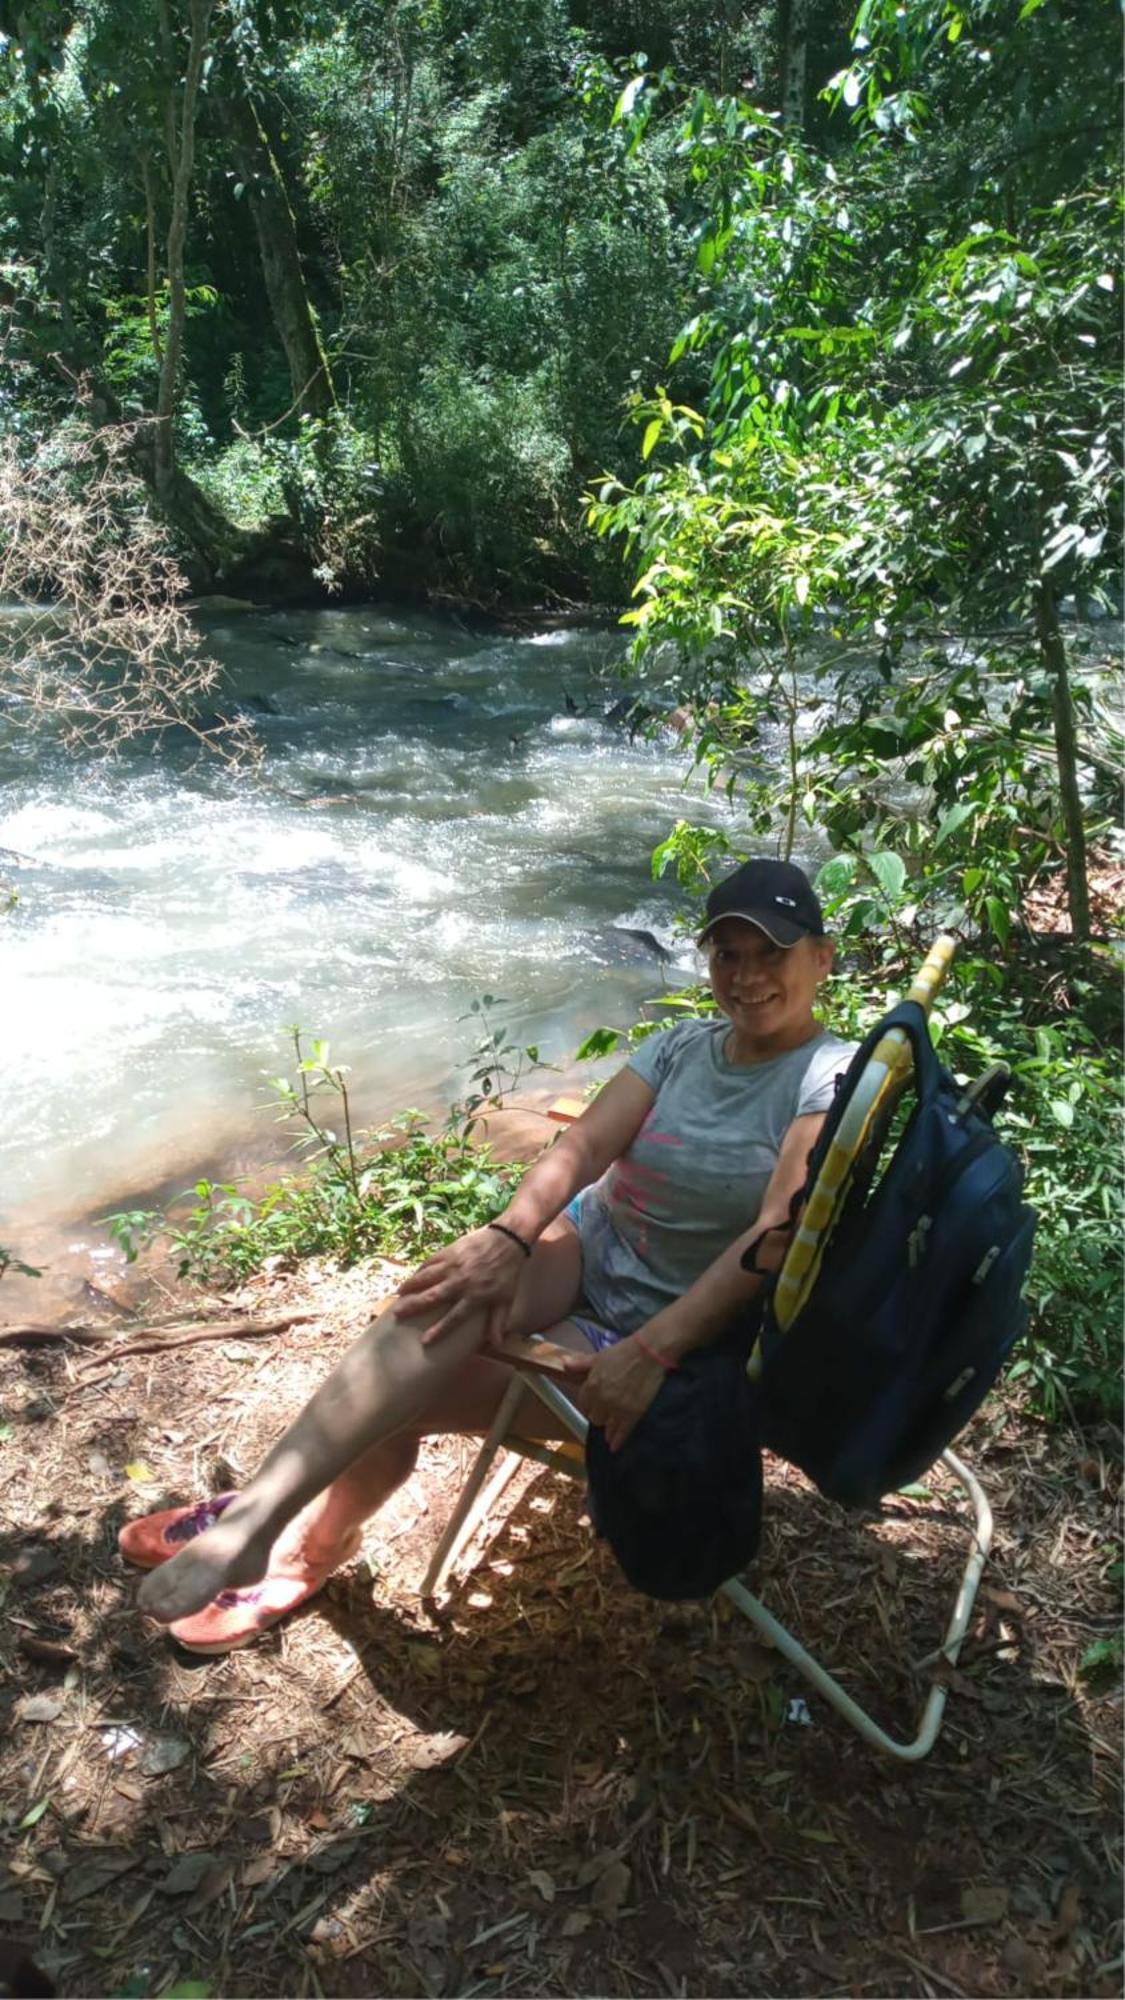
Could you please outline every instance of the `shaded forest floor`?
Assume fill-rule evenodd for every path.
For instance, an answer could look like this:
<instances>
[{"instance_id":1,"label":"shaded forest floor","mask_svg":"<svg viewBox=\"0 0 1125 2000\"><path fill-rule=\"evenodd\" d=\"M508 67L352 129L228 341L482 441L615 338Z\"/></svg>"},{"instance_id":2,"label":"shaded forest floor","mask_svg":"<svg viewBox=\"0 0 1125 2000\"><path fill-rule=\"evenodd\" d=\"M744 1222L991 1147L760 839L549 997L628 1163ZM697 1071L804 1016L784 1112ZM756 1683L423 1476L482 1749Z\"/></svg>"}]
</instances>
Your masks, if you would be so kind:
<instances>
[{"instance_id":1,"label":"shaded forest floor","mask_svg":"<svg viewBox=\"0 0 1125 2000\"><path fill-rule=\"evenodd\" d=\"M458 1574L440 1620L422 1612L416 1586L474 1447L453 1439L426 1447L419 1472L368 1534L364 1553L309 1610L253 1648L221 1660L190 1659L139 1621L114 1537L127 1516L236 1484L394 1281L385 1270L258 1281L242 1298L259 1317L309 1299L319 1317L273 1337L114 1360L59 1347L2 1354L0 1569L5 1572L0 1807L10 1830L0 1876L0 1932L26 1942L66 1995L153 1995L194 1980L209 1994L1082 1995L1121 1991L1119 1697L1079 1672L1083 1653L1116 1629L1116 1437L1046 1431L997 1399L966 1442L997 1509L995 1546L935 1753L920 1767L896 1766L866 1748L725 1606L661 1607L631 1594L584 1521L581 1490L536 1467L523 1468ZM926 1680L915 1667L939 1642L964 1555L965 1513L945 1477L861 1520L845 1517L785 1468L771 1463L758 1585L771 1604L890 1726L912 1735Z\"/></svg>"}]
</instances>

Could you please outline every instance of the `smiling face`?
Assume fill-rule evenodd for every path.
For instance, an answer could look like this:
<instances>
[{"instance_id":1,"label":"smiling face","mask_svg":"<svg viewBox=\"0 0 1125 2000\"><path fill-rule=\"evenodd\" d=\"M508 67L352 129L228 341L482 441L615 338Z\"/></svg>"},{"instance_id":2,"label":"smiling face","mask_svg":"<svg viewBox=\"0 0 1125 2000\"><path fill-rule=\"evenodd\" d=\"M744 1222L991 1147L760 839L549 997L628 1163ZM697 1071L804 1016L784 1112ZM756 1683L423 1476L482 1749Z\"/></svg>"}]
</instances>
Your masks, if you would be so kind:
<instances>
[{"instance_id":1,"label":"smiling face","mask_svg":"<svg viewBox=\"0 0 1125 2000\"><path fill-rule=\"evenodd\" d=\"M835 948L831 940L806 936L789 948L781 947L752 922L732 917L717 924L706 941L712 991L718 1006L731 1022L733 1032L727 1055L734 1063L761 1060L800 1045L818 1031L812 1010L818 987L831 968Z\"/></svg>"}]
</instances>

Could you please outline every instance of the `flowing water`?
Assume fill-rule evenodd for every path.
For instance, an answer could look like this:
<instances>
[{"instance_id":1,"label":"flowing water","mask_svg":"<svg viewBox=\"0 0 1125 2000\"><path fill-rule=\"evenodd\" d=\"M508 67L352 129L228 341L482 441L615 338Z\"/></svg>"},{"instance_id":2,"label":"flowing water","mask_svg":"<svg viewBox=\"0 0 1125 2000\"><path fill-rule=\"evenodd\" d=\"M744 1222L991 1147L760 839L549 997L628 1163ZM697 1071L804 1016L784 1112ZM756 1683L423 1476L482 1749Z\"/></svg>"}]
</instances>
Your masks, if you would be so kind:
<instances>
[{"instance_id":1,"label":"flowing water","mask_svg":"<svg viewBox=\"0 0 1125 2000\"><path fill-rule=\"evenodd\" d=\"M286 1025L329 1039L333 1060L349 1063L360 1117L368 1123L411 1104L435 1111L464 1089L473 1026L460 1018L485 991L504 997L503 1025L557 1062L597 1023L626 1024L666 980L680 984L693 957L671 928L682 902L673 883L652 883L649 854L689 806L682 789L687 759L672 738L636 741L610 714L622 691L601 672L621 650L614 634L568 631L517 638L467 634L454 624L367 608L236 616L207 634L258 727L265 755L256 775L236 777L181 744L130 746L112 763L69 757L47 740L0 736L0 875L20 897L0 926L0 1026L6 1069L0 1143L0 1239L27 1255L64 1233L84 1247L97 1240L88 1218L193 1178L281 1155L284 1141L263 1111L264 1077L286 1068ZM689 815L722 824L730 809L694 785ZM629 930L649 931L674 953L667 966Z\"/></svg>"}]
</instances>

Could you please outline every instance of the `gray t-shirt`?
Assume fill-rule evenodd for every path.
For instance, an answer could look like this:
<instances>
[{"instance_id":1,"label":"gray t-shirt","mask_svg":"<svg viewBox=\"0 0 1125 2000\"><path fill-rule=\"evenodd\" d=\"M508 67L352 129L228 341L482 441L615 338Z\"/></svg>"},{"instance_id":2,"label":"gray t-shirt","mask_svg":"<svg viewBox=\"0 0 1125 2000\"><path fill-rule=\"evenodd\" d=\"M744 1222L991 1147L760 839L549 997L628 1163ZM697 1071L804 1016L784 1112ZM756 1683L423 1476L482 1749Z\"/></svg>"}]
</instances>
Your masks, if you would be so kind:
<instances>
[{"instance_id":1,"label":"gray t-shirt","mask_svg":"<svg viewBox=\"0 0 1125 2000\"><path fill-rule=\"evenodd\" d=\"M823 1031L797 1049L753 1065L731 1065L725 1054L729 1023L692 1020L655 1034L639 1045L627 1065L655 1091L655 1102L629 1149L575 1204L583 1255L583 1293L593 1315L620 1333L632 1332L684 1292L756 1220L787 1129L796 1117L826 1111L832 1103L836 1078L847 1066L855 1046Z\"/></svg>"}]
</instances>

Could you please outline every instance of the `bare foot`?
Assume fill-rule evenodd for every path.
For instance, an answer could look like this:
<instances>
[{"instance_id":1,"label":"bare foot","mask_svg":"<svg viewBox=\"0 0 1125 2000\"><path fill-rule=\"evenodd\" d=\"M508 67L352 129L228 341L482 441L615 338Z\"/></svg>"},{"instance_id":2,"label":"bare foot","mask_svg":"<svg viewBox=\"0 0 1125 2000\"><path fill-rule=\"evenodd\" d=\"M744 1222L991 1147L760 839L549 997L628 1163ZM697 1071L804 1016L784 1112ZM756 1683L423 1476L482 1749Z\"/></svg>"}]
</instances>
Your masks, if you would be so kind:
<instances>
[{"instance_id":1,"label":"bare foot","mask_svg":"<svg viewBox=\"0 0 1125 2000\"><path fill-rule=\"evenodd\" d=\"M138 1604L147 1616L166 1625L197 1613L223 1591L252 1585L263 1579L269 1564L273 1536L253 1527L235 1501L212 1527L192 1541L182 1552L149 1573L138 1590Z\"/></svg>"}]
</instances>

